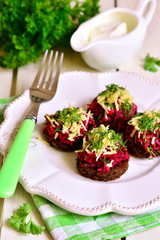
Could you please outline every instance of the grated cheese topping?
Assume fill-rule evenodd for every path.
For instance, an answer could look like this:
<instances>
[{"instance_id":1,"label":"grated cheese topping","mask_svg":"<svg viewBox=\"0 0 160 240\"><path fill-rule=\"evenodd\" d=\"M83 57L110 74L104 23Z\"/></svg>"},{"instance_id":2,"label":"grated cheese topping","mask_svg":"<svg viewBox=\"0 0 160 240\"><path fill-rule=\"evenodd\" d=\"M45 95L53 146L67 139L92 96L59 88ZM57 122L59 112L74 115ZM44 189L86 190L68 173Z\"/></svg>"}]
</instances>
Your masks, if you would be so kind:
<instances>
[{"instance_id":1,"label":"grated cheese topping","mask_svg":"<svg viewBox=\"0 0 160 240\"><path fill-rule=\"evenodd\" d=\"M110 163L106 163L106 166L110 168L114 166L113 165L114 160L110 160L112 161Z\"/></svg>"},{"instance_id":2,"label":"grated cheese topping","mask_svg":"<svg viewBox=\"0 0 160 240\"><path fill-rule=\"evenodd\" d=\"M81 108L77 108L70 105L69 106L68 108L65 108L61 111L57 111L55 115L46 115L47 120L49 121L53 128L54 127L61 125L62 128L61 131L63 134L67 133L68 135L68 140L73 141L74 141L75 136L81 136L81 129L85 129L83 130L87 131L87 127L90 117L92 117L91 111L88 112L88 113ZM55 134L55 139L58 137L59 133L58 129L57 132Z\"/></svg>"},{"instance_id":3,"label":"grated cheese topping","mask_svg":"<svg viewBox=\"0 0 160 240\"><path fill-rule=\"evenodd\" d=\"M97 101L103 108L106 112L110 110L113 103L114 105L115 103L116 110L118 111L120 107L120 105L124 104L127 100L127 103L131 105L133 103L133 99L130 94L126 89L115 84L111 84L106 86L106 90L98 95L97 100Z\"/></svg>"},{"instance_id":4,"label":"grated cheese topping","mask_svg":"<svg viewBox=\"0 0 160 240\"><path fill-rule=\"evenodd\" d=\"M158 128L160 128L160 114L158 111L157 113L153 111L145 111L144 113L140 113L134 116L128 123L129 125L133 125L136 130L140 132L143 132L149 130L153 131L157 129Z\"/></svg>"},{"instance_id":5,"label":"grated cheese topping","mask_svg":"<svg viewBox=\"0 0 160 240\"><path fill-rule=\"evenodd\" d=\"M93 129L91 132L87 133L88 137L87 141L84 137L83 142L83 149L76 152L81 152L85 150L88 153L92 152L96 154L96 158L98 161L98 159L101 155L102 154L107 155L111 155L116 153L120 146L120 142L122 146L123 144L123 143L119 135L112 130L109 130L109 129L108 125L106 128L104 125L100 125L99 127Z\"/></svg>"},{"instance_id":6,"label":"grated cheese topping","mask_svg":"<svg viewBox=\"0 0 160 240\"><path fill-rule=\"evenodd\" d=\"M138 137L142 136L141 135L141 133L146 133L144 132L149 131L156 132L157 130L160 131L160 111L159 109L157 113L154 110L150 111L145 111L144 113L140 113L134 116L128 123L130 125L134 126L134 128L130 136L133 137L136 131L138 131ZM152 146L154 143L156 138L157 137L153 136L151 142Z\"/></svg>"}]
</instances>

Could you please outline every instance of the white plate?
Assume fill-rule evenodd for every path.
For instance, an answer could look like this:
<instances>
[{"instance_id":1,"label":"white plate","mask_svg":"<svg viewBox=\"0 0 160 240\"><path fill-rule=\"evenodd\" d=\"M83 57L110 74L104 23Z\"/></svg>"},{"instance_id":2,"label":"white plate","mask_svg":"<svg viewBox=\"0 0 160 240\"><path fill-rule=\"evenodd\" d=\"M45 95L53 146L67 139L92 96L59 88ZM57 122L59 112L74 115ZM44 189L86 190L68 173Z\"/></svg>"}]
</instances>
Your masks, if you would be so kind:
<instances>
[{"instance_id":1,"label":"white plate","mask_svg":"<svg viewBox=\"0 0 160 240\"><path fill-rule=\"evenodd\" d=\"M97 215L113 211L119 213L129 215L134 215L144 213L160 206L160 188L159 184L160 168L160 157L151 160L147 159L142 160L131 157L129 163L129 169L120 179L110 182L99 182L85 178L79 175L76 169L76 153L64 153L53 148L39 139L43 139L42 128L43 128L44 116L46 113L51 114L66 107L70 104L74 106L86 107L97 94L106 88L104 86L110 83L115 83L125 87L129 90L134 99L139 111L156 108L160 108L160 86L156 85L141 77L131 73L114 72L107 73L67 72L61 75L59 82L57 93L54 99L46 103L41 104L40 110L38 116L38 121L37 126L32 138L27 155L25 159L20 178L20 182L27 191L32 194L38 194L43 196L64 209L83 215ZM26 90L23 95L10 104L5 112L5 120L0 127L0 150L4 153L8 150L10 145L31 102L29 96L29 90Z\"/></svg>"}]
</instances>

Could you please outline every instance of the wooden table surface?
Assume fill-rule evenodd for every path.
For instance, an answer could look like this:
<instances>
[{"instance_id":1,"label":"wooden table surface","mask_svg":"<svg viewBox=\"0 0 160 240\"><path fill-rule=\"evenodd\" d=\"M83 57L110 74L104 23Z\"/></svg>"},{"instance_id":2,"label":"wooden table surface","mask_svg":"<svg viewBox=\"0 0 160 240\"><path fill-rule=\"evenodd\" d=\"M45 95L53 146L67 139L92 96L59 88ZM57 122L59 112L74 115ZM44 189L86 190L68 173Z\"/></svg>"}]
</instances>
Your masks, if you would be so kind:
<instances>
[{"instance_id":1,"label":"wooden table surface","mask_svg":"<svg viewBox=\"0 0 160 240\"><path fill-rule=\"evenodd\" d=\"M31 203L33 207L33 218L38 224L43 225L43 221L31 198L30 194L26 192L20 184L18 184L15 194L10 198L4 200L0 198L0 239L5 240L14 240L12 239L20 240L27 239L34 240L32 239L43 240L51 240L52 238L47 230L44 231L42 235L37 236L31 235L27 236L16 231L12 229L9 225L7 221L13 213L13 211L25 202ZM143 69L143 61L145 56L149 53L155 57L160 57L160 29L159 24L160 2L159 0L157 0L157 4L156 11L152 20L148 27L147 33L143 44L139 52L132 59L122 66L120 67L119 71L123 71L132 72L139 74L155 82L160 84L160 70L156 73L148 72ZM18 72L14 72L10 69L4 69L0 68L0 97L5 98L16 95L22 94L24 90L30 87L34 78L37 68L37 64L30 64L26 66L19 68ZM63 72L75 70L80 71L88 71L92 72L96 71L87 66L83 61L80 55L72 50L73 49L63 49L65 56L63 66ZM160 240L160 226L138 233L133 234L122 239L131 240ZM119 7L124 7L132 9L135 9L137 4L138 0L116 0L118 1L110 0L101 0L100 2L102 11L118 6Z\"/></svg>"}]
</instances>

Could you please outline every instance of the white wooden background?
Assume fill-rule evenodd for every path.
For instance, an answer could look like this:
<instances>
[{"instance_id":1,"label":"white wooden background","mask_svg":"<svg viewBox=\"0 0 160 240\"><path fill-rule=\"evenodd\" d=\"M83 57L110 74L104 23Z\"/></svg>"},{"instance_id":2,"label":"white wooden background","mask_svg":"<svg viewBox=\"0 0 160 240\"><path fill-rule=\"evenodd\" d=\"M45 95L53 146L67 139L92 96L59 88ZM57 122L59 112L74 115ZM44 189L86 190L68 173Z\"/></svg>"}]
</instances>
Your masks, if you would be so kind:
<instances>
[{"instance_id":1,"label":"white wooden background","mask_svg":"<svg viewBox=\"0 0 160 240\"><path fill-rule=\"evenodd\" d=\"M159 25L160 13L160 0L157 0L157 6L155 14L149 26L144 43L138 54L119 69L121 71L134 72L139 74L150 79L155 82L160 83L160 70L156 73L152 73L144 70L142 66L144 58L148 52L155 57L160 57L160 29ZM13 197L4 200L0 198L0 239L5 240L14 240L12 239L20 240L27 239L34 240L32 239L43 240L50 240L52 239L50 235L46 229L41 236L28 236L18 233L10 227L7 221L13 213L13 211L25 202L29 202L34 206L31 196L26 192L24 190L20 184L18 184L16 191ZM0 68L0 97L5 98L11 96L18 95L23 93L25 89L30 87L34 78L37 68L37 64L30 64L17 70L19 71L13 74L12 70L8 69L4 69ZM70 49L63 49L65 54L63 66L63 71L79 70L84 71L94 71L85 64L79 54ZM135 9L137 4L138 0L100 0L101 8L101 12L111 8L116 7L115 6L128 8ZM160 240L160 226L138 233L128 236L122 239L131 240ZM43 220L35 206L33 209L33 218L38 224L43 225Z\"/></svg>"}]
</instances>

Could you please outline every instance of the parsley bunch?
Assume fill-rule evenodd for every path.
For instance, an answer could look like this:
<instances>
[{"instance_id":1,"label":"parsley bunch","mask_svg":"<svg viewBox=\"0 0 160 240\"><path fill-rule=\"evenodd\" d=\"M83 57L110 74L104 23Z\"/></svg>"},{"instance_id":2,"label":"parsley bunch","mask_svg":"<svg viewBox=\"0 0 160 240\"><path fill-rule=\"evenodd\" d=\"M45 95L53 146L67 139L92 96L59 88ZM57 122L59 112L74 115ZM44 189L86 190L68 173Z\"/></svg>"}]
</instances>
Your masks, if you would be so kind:
<instances>
[{"instance_id":1,"label":"parsley bunch","mask_svg":"<svg viewBox=\"0 0 160 240\"><path fill-rule=\"evenodd\" d=\"M32 208L30 204L28 203L24 203L22 207L21 205L19 208L16 212L9 220L10 224L15 230L30 234L31 232L33 235L37 234L41 234L42 232L45 228L44 226L39 226L33 222L31 217L32 213Z\"/></svg>"},{"instance_id":2,"label":"parsley bunch","mask_svg":"<svg viewBox=\"0 0 160 240\"><path fill-rule=\"evenodd\" d=\"M26 0L6 0L4 1L0 1L0 47L3 53L0 57L0 65L4 67L15 69L31 62L35 62L46 49L50 49L56 46L61 45L65 46L70 40L72 34L80 24L95 15L99 12L99 0L86 0L82 1L74 0L32 0L34 1Z\"/></svg>"}]
</instances>

